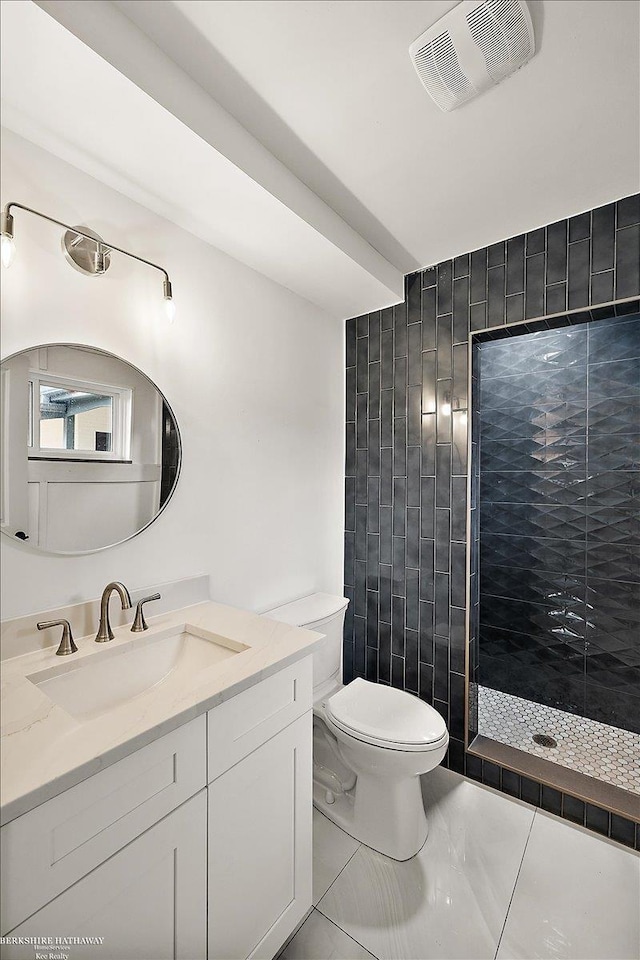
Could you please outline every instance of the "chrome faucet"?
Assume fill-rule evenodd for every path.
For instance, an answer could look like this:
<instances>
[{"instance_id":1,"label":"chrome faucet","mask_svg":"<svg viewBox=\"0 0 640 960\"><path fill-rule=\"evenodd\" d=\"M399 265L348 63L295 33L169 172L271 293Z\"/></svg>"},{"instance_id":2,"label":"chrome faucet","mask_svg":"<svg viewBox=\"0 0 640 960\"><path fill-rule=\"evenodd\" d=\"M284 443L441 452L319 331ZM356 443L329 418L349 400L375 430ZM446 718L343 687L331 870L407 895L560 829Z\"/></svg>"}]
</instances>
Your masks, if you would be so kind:
<instances>
[{"instance_id":1,"label":"chrome faucet","mask_svg":"<svg viewBox=\"0 0 640 960\"><path fill-rule=\"evenodd\" d=\"M95 642L106 642L114 638L109 619L109 602L112 592L116 591L120 598L123 611L132 607L132 601L128 590L121 582L111 582L105 588L102 595L100 609L100 619L98 631L95 638Z\"/></svg>"}]
</instances>

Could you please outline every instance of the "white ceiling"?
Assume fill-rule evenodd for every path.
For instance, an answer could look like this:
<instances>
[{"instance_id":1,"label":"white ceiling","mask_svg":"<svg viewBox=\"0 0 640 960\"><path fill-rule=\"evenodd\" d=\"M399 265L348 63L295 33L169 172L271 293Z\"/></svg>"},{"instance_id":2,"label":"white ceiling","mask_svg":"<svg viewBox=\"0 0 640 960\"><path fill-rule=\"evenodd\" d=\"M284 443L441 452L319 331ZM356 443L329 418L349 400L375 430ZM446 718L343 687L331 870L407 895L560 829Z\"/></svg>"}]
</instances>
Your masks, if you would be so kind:
<instances>
[{"instance_id":1,"label":"white ceiling","mask_svg":"<svg viewBox=\"0 0 640 960\"><path fill-rule=\"evenodd\" d=\"M538 49L532 61L506 82L451 114L441 114L419 82L408 57L408 45L455 4L449 0L144 0L38 0L38 7L24 0L5 0L13 30L7 42L11 64L3 80L6 122L15 129L336 314L353 315L400 299L401 274L637 191L640 184L640 3L630 0L529 0ZM91 75L89 87L101 97L92 117L90 95L78 96L77 77ZM147 126L160 138L149 146ZM255 210L260 229L249 228ZM158 141L166 144L158 163ZM148 182L149 162L157 167Z\"/></svg>"},{"instance_id":2,"label":"white ceiling","mask_svg":"<svg viewBox=\"0 0 640 960\"><path fill-rule=\"evenodd\" d=\"M381 253L406 272L637 191L640 177L640 4L632 0L529 0L538 49L534 59L508 81L452 113L442 114L419 83L408 55L409 43L457 3L446 0L178 0L172 2L116 0L117 5L183 66L281 160L367 238Z\"/></svg>"}]
</instances>

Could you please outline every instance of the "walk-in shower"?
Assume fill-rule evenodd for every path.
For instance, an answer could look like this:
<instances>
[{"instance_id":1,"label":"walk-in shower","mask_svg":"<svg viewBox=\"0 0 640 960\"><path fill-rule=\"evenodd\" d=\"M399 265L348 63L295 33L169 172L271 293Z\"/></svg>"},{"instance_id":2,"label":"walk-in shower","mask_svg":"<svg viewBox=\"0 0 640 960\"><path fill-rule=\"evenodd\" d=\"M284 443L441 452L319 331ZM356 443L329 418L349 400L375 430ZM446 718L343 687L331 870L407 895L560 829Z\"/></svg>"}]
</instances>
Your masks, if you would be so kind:
<instances>
[{"instance_id":1,"label":"walk-in shower","mask_svg":"<svg viewBox=\"0 0 640 960\"><path fill-rule=\"evenodd\" d=\"M640 795L640 316L593 316L587 312L532 326L518 325L473 336L472 361L470 680L469 733Z\"/></svg>"}]
</instances>

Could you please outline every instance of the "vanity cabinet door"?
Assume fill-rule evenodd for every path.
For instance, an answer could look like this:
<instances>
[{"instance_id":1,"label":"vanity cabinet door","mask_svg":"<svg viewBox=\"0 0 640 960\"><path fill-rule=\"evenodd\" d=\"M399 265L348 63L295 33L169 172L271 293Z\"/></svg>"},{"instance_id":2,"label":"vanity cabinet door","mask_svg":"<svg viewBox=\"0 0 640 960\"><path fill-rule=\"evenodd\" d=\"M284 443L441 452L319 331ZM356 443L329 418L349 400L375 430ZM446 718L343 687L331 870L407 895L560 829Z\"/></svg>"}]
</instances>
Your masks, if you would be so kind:
<instances>
[{"instance_id":1,"label":"vanity cabinet door","mask_svg":"<svg viewBox=\"0 0 640 960\"><path fill-rule=\"evenodd\" d=\"M305 916L312 904L312 715L309 711L209 784L209 960L244 960L249 957L270 960Z\"/></svg>"},{"instance_id":2,"label":"vanity cabinet door","mask_svg":"<svg viewBox=\"0 0 640 960\"><path fill-rule=\"evenodd\" d=\"M206 789L196 795L9 933L2 948L2 960L19 960L68 954L74 960L206 960ZM6 942L15 937L52 937L51 945L39 947L29 944L17 945ZM58 938L105 938L100 946L91 943L66 946L54 940Z\"/></svg>"}]
</instances>

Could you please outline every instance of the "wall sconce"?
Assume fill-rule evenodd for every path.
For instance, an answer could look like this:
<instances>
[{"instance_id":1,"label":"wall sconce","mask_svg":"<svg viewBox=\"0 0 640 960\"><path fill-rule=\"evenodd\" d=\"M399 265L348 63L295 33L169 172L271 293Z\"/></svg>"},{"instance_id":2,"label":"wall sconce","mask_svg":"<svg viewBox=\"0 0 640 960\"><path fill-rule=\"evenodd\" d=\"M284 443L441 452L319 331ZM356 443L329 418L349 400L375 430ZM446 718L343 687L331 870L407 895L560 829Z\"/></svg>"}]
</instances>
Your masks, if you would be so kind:
<instances>
[{"instance_id":1,"label":"wall sconce","mask_svg":"<svg viewBox=\"0 0 640 960\"><path fill-rule=\"evenodd\" d=\"M11 212L12 207L34 215L63 228L65 232L62 238L62 248L68 261L73 267L86 275L93 276L103 275L109 269L111 252L117 252L157 269L163 274L163 296L167 318L171 324L175 316L175 306L172 295L172 286L167 271L162 267L119 247L104 241L99 235L85 227L71 226L17 202L10 202L4 208L1 218L1 258L3 266L8 267L12 264L16 251L14 237L14 218Z\"/></svg>"}]
</instances>

